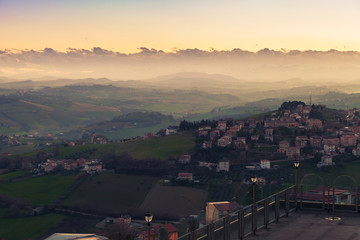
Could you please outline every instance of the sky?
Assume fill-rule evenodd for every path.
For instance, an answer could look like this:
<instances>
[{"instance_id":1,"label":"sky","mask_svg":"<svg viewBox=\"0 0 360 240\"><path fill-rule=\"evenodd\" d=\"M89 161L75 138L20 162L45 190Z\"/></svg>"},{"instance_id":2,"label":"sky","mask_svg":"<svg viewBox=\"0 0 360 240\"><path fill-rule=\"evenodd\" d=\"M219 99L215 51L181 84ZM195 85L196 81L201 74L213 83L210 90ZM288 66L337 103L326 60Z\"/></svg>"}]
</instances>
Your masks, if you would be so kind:
<instances>
[{"instance_id":1,"label":"sky","mask_svg":"<svg viewBox=\"0 0 360 240\"><path fill-rule=\"evenodd\" d=\"M159 75L190 71L227 74L241 78L263 78L312 77L344 76L353 79L360 74L360 33L358 26L360 22L360 1L356 0L304 0L300 1L274 0L118 0L0 0L0 77L23 79L48 76L69 78L74 77L105 77L119 79L153 78Z\"/></svg>"},{"instance_id":2,"label":"sky","mask_svg":"<svg viewBox=\"0 0 360 240\"><path fill-rule=\"evenodd\" d=\"M169 51L176 49L196 48L207 50L214 48L218 50L227 50L238 48L255 51L265 48L275 49L322 50L336 49L341 50L360 50L360 32L358 26L360 19L360 1L354 0L319 0L315 1L305 0L299 1L277 0L225 0L219 1L211 0L66 0L0 0L0 15L1 49L43 49L47 47L62 51L68 48L80 48L89 49L93 47L100 47L126 53L137 52L140 47L154 48Z\"/></svg>"}]
</instances>

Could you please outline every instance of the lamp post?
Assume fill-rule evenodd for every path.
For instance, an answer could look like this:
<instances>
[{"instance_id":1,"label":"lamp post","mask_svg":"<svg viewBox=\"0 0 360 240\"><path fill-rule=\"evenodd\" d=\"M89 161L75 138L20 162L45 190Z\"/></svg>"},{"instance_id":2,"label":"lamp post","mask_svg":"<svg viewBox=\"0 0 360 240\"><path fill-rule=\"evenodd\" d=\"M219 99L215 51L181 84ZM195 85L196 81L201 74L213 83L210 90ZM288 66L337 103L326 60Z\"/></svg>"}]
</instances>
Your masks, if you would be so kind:
<instances>
[{"instance_id":1,"label":"lamp post","mask_svg":"<svg viewBox=\"0 0 360 240\"><path fill-rule=\"evenodd\" d=\"M295 190L294 188L295 192L295 210L298 210L297 196L298 182L298 175L299 161L295 161L294 163L295 171Z\"/></svg>"},{"instance_id":2,"label":"lamp post","mask_svg":"<svg viewBox=\"0 0 360 240\"><path fill-rule=\"evenodd\" d=\"M148 240L151 240L151 229L150 224L152 220L153 217L151 213L149 212L148 211L145 215L145 219L148 224Z\"/></svg>"},{"instance_id":3,"label":"lamp post","mask_svg":"<svg viewBox=\"0 0 360 240\"><path fill-rule=\"evenodd\" d=\"M255 191L257 179L256 175L255 174L252 178L251 176L251 180L253 187L253 203L257 202L256 201L256 198Z\"/></svg>"},{"instance_id":4,"label":"lamp post","mask_svg":"<svg viewBox=\"0 0 360 240\"><path fill-rule=\"evenodd\" d=\"M255 174L252 178L251 176L251 181L253 186L252 190L253 194L253 203L252 220L252 226L254 235L256 234L257 226L257 216L256 218L257 213L256 198L256 186L257 178Z\"/></svg>"}]
</instances>

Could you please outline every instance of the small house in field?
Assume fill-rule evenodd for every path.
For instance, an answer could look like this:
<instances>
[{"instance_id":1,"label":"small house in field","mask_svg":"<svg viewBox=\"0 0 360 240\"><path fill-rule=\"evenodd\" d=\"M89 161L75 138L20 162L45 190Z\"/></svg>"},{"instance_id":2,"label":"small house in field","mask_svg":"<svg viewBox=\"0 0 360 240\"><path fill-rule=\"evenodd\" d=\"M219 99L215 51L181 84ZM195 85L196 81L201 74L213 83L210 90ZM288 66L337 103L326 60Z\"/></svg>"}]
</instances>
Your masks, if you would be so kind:
<instances>
[{"instance_id":1,"label":"small house in field","mask_svg":"<svg viewBox=\"0 0 360 240\"><path fill-rule=\"evenodd\" d=\"M191 173L183 172L179 172L177 178L177 180L185 180L189 181L189 182L193 180L193 174Z\"/></svg>"},{"instance_id":2,"label":"small house in field","mask_svg":"<svg viewBox=\"0 0 360 240\"><path fill-rule=\"evenodd\" d=\"M184 164L186 164L190 163L191 159L191 155L181 155L179 159L179 163Z\"/></svg>"}]
</instances>

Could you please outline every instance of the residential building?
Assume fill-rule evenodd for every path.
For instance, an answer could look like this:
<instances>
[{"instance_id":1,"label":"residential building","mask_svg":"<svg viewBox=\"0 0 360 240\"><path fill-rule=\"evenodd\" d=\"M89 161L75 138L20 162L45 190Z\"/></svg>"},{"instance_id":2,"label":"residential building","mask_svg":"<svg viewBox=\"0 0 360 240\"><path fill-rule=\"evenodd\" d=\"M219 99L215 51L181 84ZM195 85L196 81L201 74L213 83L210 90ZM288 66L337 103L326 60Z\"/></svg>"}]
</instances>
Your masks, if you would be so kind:
<instances>
[{"instance_id":1,"label":"residential building","mask_svg":"<svg viewBox=\"0 0 360 240\"><path fill-rule=\"evenodd\" d=\"M317 148L321 148L322 144L322 138L319 136L313 136L311 137L310 138L310 145L313 147Z\"/></svg>"},{"instance_id":2,"label":"residential building","mask_svg":"<svg viewBox=\"0 0 360 240\"><path fill-rule=\"evenodd\" d=\"M220 135L220 131L218 130L212 130L210 133L210 139L213 140L219 137Z\"/></svg>"},{"instance_id":3,"label":"residential building","mask_svg":"<svg viewBox=\"0 0 360 240\"><path fill-rule=\"evenodd\" d=\"M165 223L165 224L158 225L154 225L153 228L157 234L157 238L155 238L160 240L160 230L161 228L165 229L168 234L168 240L176 240L178 237L178 230L173 224L169 223Z\"/></svg>"},{"instance_id":4,"label":"residential building","mask_svg":"<svg viewBox=\"0 0 360 240\"><path fill-rule=\"evenodd\" d=\"M307 121L306 119L307 128L309 129L318 128L316 129L321 129L322 127L322 121L318 119L308 119Z\"/></svg>"},{"instance_id":5,"label":"residential building","mask_svg":"<svg viewBox=\"0 0 360 240\"><path fill-rule=\"evenodd\" d=\"M287 149L290 145L288 141L284 140L279 142L279 147L278 152L283 153L285 153Z\"/></svg>"},{"instance_id":6,"label":"residential building","mask_svg":"<svg viewBox=\"0 0 360 240\"><path fill-rule=\"evenodd\" d=\"M198 136L207 136L208 134L208 130L199 130L198 134L200 135Z\"/></svg>"},{"instance_id":7,"label":"residential building","mask_svg":"<svg viewBox=\"0 0 360 240\"><path fill-rule=\"evenodd\" d=\"M352 150L352 154L357 157L360 157L360 145L356 145L358 146Z\"/></svg>"},{"instance_id":8,"label":"residential building","mask_svg":"<svg viewBox=\"0 0 360 240\"><path fill-rule=\"evenodd\" d=\"M170 128L170 127L165 130L165 135L172 135L177 133L177 128Z\"/></svg>"},{"instance_id":9,"label":"residential building","mask_svg":"<svg viewBox=\"0 0 360 240\"><path fill-rule=\"evenodd\" d=\"M230 168L230 161L228 160L223 160L225 159L221 160L218 163L216 171L218 172L223 171L229 172Z\"/></svg>"},{"instance_id":10,"label":"residential building","mask_svg":"<svg viewBox=\"0 0 360 240\"><path fill-rule=\"evenodd\" d=\"M258 141L259 139L259 135L252 135L251 137L251 141Z\"/></svg>"},{"instance_id":11,"label":"residential building","mask_svg":"<svg viewBox=\"0 0 360 240\"><path fill-rule=\"evenodd\" d=\"M340 139L337 137L324 137L323 140L322 139L324 145L329 145L329 146L333 145L338 146L340 145Z\"/></svg>"},{"instance_id":12,"label":"residential building","mask_svg":"<svg viewBox=\"0 0 360 240\"><path fill-rule=\"evenodd\" d=\"M183 172L179 172L177 178L177 180L183 180L192 181L193 179L193 174L191 173Z\"/></svg>"},{"instance_id":13,"label":"residential building","mask_svg":"<svg viewBox=\"0 0 360 240\"><path fill-rule=\"evenodd\" d=\"M336 152L336 146L334 145L324 145L324 153L328 155L329 155Z\"/></svg>"},{"instance_id":14,"label":"residential building","mask_svg":"<svg viewBox=\"0 0 360 240\"><path fill-rule=\"evenodd\" d=\"M86 234L68 233L55 233L45 239L46 240L85 240L104 240L109 238L102 236L101 236L94 234Z\"/></svg>"},{"instance_id":15,"label":"residential building","mask_svg":"<svg viewBox=\"0 0 360 240\"><path fill-rule=\"evenodd\" d=\"M271 167L271 166L270 162L271 164L270 160L265 159L260 161L260 165L261 169L270 169Z\"/></svg>"},{"instance_id":16,"label":"residential building","mask_svg":"<svg viewBox=\"0 0 360 240\"><path fill-rule=\"evenodd\" d=\"M232 202L225 201L221 202L207 202L206 209L206 223L208 224L227 215L232 212L237 210L241 207L240 206L237 202Z\"/></svg>"},{"instance_id":17,"label":"residential building","mask_svg":"<svg viewBox=\"0 0 360 240\"><path fill-rule=\"evenodd\" d=\"M184 164L186 164L190 163L191 159L191 155L181 155L179 159L179 163Z\"/></svg>"},{"instance_id":18,"label":"residential building","mask_svg":"<svg viewBox=\"0 0 360 240\"><path fill-rule=\"evenodd\" d=\"M224 147L229 146L232 142L232 137L228 136L225 136L221 137L219 140L218 138L217 145L220 147Z\"/></svg>"},{"instance_id":19,"label":"residential building","mask_svg":"<svg viewBox=\"0 0 360 240\"><path fill-rule=\"evenodd\" d=\"M202 145L203 150L204 149L208 149L212 148L213 145L212 141L204 141Z\"/></svg>"},{"instance_id":20,"label":"residential building","mask_svg":"<svg viewBox=\"0 0 360 240\"><path fill-rule=\"evenodd\" d=\"M237 131L235 130L231 130L231 129L227 131L226 131L225 135L228 136L233 137L231 138L235 138L237 135Z\"/></svg>"},{"instance_id":21,"label":"residential building","mask_svg":"<svg viewBox=\"0 0 360 240\"><path fill-rule=\"evenodd\" d=\"M146 132L148 133L145 133L144 138L148 139L154 137L154 133L150 132Z\"/></svg>"},{"instance_id":22,"label":"residential building","mask_svg":"<svg viewBox=\"0 0 360 240\"><path fill-rule=\"evenodd\" d=\"M334 163L333 162L333 156L331 155L325 155L321 157L321 161L317 164L317 167L320 168L326 166L331 166L336 164Z\"/></svg>"},{"instance_id":23,"label":"residential building","mask_svg":"<svg viewBox=\"0 0 360 240\"><path fill-rule=\"evenodd\" d=\"M310 113L312 108L310 107L312 106L304 106L303 109L302 113L305 114L309 114Z\"/></svg>"},{"instance_id":24,"label":"residential building","mask_svg":"<svg viewBox=\"0 0 360 240\"><path fill-rule=\"evenodd\" d=\"M286 156L290 159L298 159L300 156L300 147L288 147L286 150Z\"/></svg>"},{"instance_id":25,"label":"residential building","mask_svg":"<svg viewBox=\"0 0 360 240\"><path fill-rule=\"evenodd\" d=\"M272 136L273 134L274 129L272 128L266 128L265 131L265 135L268 136Z\"/></svg>"},{"instance_id":26,"label":"residential building","mask_svg":"<svg viewBox=\"0 0 360 240\"><path fill-rule=\"evenodd\" d=\"M341 146L345 147L352 146L356 146L357 142L357 137L354 135L342 135L340 138L340 140Z\"/></svg>"},{"instance_id":27,"label":"residential building","mask_svg":"<svg viewBox=\"0 0 360 240\"><path fill-rule=\"evenodd\" d=\"M225 131L227 127L227 121L218 121L218 124L217 129L222 130L220 131Z\"/></svg>"}]
</instances>

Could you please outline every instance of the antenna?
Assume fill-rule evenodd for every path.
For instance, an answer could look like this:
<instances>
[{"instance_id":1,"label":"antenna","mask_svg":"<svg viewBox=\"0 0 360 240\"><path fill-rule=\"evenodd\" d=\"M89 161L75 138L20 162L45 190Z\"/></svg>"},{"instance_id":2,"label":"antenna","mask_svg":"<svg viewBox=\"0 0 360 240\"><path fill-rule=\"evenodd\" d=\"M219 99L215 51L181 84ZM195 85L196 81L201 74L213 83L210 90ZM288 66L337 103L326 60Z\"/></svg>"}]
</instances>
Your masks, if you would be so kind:
<instances>
[{"instance_id":1,"label":"antenna","mask_svg":"<svg viewBox=\"0 0 360 240\"><path fill-rule=\"evenodd\" d=\"M310 96L310 107L311 105L311 94Z\"/></svg>"}]
</instances>

